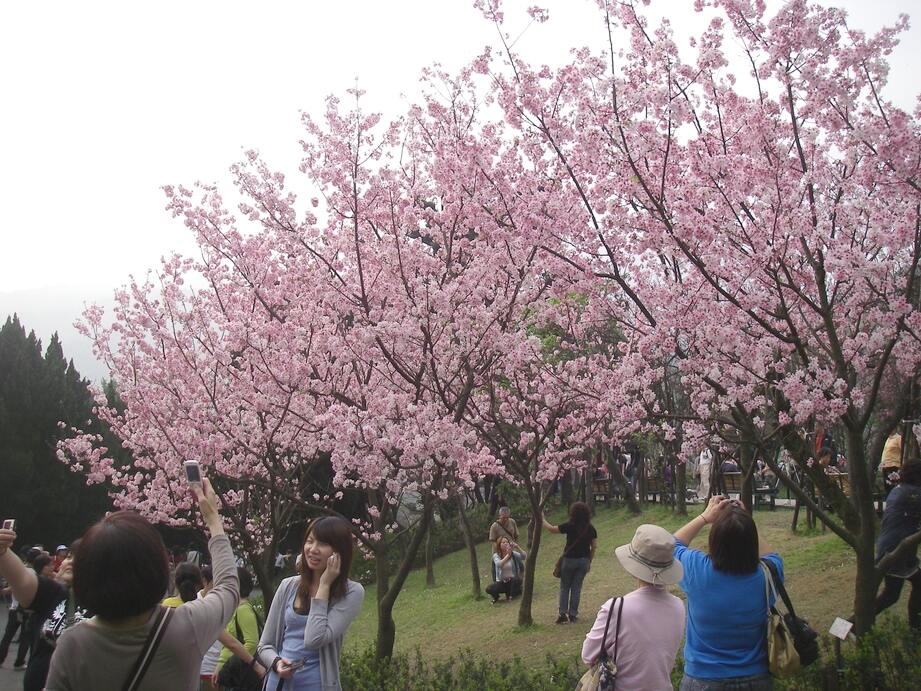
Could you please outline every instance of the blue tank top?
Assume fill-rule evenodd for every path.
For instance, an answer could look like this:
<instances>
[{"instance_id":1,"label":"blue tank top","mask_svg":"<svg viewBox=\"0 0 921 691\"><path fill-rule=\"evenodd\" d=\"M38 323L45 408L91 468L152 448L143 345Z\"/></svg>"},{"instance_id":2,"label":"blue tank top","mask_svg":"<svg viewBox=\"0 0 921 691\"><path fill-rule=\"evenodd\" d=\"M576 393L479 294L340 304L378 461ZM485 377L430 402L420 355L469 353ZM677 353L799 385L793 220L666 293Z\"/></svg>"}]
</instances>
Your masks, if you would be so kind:
<instances>
[{"instance_id":1,"label":"blue tank top","mask_svg":"<svg viewBox=\"0 0 921 691\"><path fill-rule=\"evenodd\" d=\"M319 655L317 650L309 650L304 647L304 638L308 615L297 613L294 609L294 605L297 589L292 587L292 591L285 605L284 616L285 626L281 649L278 654L283 658L293 661L305 660L304 666L297 670L292 678L285 680L282 691L321 691L321 679L319 663ZM266 691L277 691L280 679L275 673L271 671Z\"/></svg>"}]
</instances>

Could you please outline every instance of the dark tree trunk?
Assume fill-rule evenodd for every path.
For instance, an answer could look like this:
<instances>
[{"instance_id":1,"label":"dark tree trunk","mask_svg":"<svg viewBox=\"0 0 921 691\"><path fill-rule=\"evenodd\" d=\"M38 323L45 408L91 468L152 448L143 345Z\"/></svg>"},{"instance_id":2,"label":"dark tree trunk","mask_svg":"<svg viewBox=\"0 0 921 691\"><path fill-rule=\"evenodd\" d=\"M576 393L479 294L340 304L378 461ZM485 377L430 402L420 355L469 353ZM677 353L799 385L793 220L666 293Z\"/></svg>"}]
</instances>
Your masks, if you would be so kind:
<instances>
[{"instance_id":1,"label":"dark tree trunk","mask_svg":"<svg viewBox=\"0 0 921 691\"><path fill-rule=\"evenodd\" d=\"M274 597L275 590L274 573L274 558L275 550L270 547L257 554L247 553L253 566L255 578L263 595L265 606L265 612L267 612ZM273 541L272 546L276 545Z\"/></svg>"},{"instance_id":2,"label":"dark tree trunk","mask_svg":"<svg viewBox=\"0 0 921 691\"><path fill-rule=\"evenodd\" d=\"M561 478L561 502L568 507L574 502L573 493L572 470L565 470Z\"/></svg>"},{"instance_id":3,"label":"dark tree trunk","mask_svg":"<svg viewBox=\"0 0 921 691\"><path fill-rule=\"evenodd\" d=\"M381 549L376 552L376 559L378 594L378 635L376 645L376 655L378 659L392 657L395 641L395 624L393 620L393 608L409 574L429 527L433 512L432 497L425 497L422 515L404 554L393 580L388 583L388 569L386 565L388 546L383 544Z\"/></svg>"},{"instance_id":4,"label":"dark tree trunk","mask_svg":"<svg viewBox=\"0 0 921 691\"><path fill-rule=\"evenodd\" d=\"M676 465L676 495L675 514L682 516L687 516L686 496L687 480L687 464L678 462Z\"/></svg>"},{"instance_id":5,"label":"dark tree trunk","mask_svg":"<svg viewBox=\"0 0 921 691\"><path fill-rule=\"evenodd\" d=\"M754 452L754 448L751 444L743 442L740 446L740 466L743 480L741 490L741 498L747 510L751 513L753 510L753 476L755 463Z\"/></svg>"},{"instance_id":6,"label":"dark tree trunk","mask_svg":"<svg viewBox=\"0 0 921 691\"><path fill-rule=\"evenodd\" d=\"M645 457L641 457L637 460L636 473L636 477L638 478L639 490L639 501L641 505L645 505L647 497L647 463Z\"/></svg>"},{"instance_id":7,"label":"dark tree trunk","mask_svg":"<svg viewBox=\"0 0 921 691\"><path fill-rule=\"evenodd\" d=\"M542 530L542 521L543 515L540 503L540 487L535 494L534 487L529 487L528 491L531 508L531 527L529 534L528 552L525 564L525 573L523 581L521 604L519 608L518 621L519 626L529 626L533 625L532 610L534 583L534 577L540 545Z\"/></svg>"},{"instance_id":8,"label":"dark tree trunk","mask_svg":"<svg viewBox=\"0 0 921 691\"><path fill-rule=\"evenodd\" d=\"M877 575L875 567L873 535L870 535L867 541L861 535L860 548L856 553L857 559L857 570L855 580L854 609L854 634L860 636L871 629L875 620L875 603L879 581Z\"/></svg>"},{"instance_id":9,"label":"dark tree trunk","mask_svg":"<svg viewBox=\"0 0 921 691\"><path fill-rule=\"evenodd\" d=\"M468 559L471 570L472 597L478 601L482 596L480 579L478 567L478 558L476 548L476 543L472 533L466 512L465 503L463 495L458 495L457 500L462 534L468 553Z\"/></svg>"},{"instance_id":10,"label":"dark tree trunk","mask_svg":"<svg viewBox=\"0 0 921 691\"><path fill-rule=\"evenodd\" d=\"M433 562L433 550L432 531L436 522L431 521L428 530L426 531L425 548L426 580L427 587L433 587L436 585Z\"/></svg>"},{"instance_id":11,"label":"dark tree trunk","mask_svg":"<svg viewBox=\"0 0 921 691\"><path fill-rule=\"evenodd\" d=\"M479 478L475 478L474 482L473 490L475 502L481 504L485 504L484 498L480 490L480 482Z\"/></svg>"},{"instance_id":12,"label":"dark tree trunk","mask_svg":"<svg viewBox=\"0 0 921 691\"><path fill-rule=\"evenodd\" d=\"M622 487L623 491L624 500L629 510L635 515L639 515L641 510L636 498L635 487L629 483L619 464L615 459L608 462L609 471L614 483Z\"/></svg>"},{"instance_id":13,"label":"dark tree trunk","mask_svg":"<svg viewBox=\"0 0 921 691\"><path fill-rule=\"evenodd\" d=\"M389 590L389 567L387 563L387 550L385 546L382 550L375 550L376 582L378 618L376 649L376 657L380 659L391 656L394 649L396 628L392 616L381 616L384 599Z\"/></svg>"},{"instance_id":14,"label":"dark tree trunk","mask_svg":"<svg viewBox=\"0 0 921 691\"><path fill-rule=\"evenodd\" d=\"M857 528L857 572L855 580L855 634L859 636L869 631L875 620L875 600L879 581L875 567L875 542L877 523L877 517L873 501L873 488L869 475L865 470L867 466L862 434L860 430L848 429L847 439L849 478L852 495L849 501L856 509L859 522ZM846 524L853 522L845 519Z\"/></svg>"},{"instance_id":15,"label":"dark tree trunk","mask_svg":"<svg viewBox=\"0 0 921 691\"><path fill-rule=\"evenodd\" d=\"M498 510L499 495L498 494L499 478L493 476L490 488L489 509L489 518L494 519Z\"/></svg>"}]
</instances>

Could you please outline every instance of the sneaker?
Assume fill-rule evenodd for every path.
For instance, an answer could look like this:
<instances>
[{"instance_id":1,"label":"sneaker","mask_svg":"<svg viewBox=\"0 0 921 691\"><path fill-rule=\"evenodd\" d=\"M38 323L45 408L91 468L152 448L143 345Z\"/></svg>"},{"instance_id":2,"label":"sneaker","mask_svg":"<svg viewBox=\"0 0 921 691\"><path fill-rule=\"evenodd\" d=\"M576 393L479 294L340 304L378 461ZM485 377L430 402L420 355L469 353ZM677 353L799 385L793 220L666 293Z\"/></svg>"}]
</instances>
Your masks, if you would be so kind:
<instances>
[{"instance_id":1,"label":"sneaker","mask_svg":"<svg viewBox=\"0 0 921 691\"><path fill-rule=\"evenodd\" d=\"M560 614L557 619L555 623L558 624L563 624L568 623L569 619L567 614Z\"/></svg>"},{"instance_id":2,"label":"sneaker","mask_svg":"<svg viewBox=\"0 0 921 691\"><path fill-rule=\"evenodd\" d=\"M568 617L569 623L575 623L579 620L577 615L571 615L571 613Z\"/></svg>"},{"instance_id":3,"label":"sneaker","mask_svg":"<svg viewBox=\"0 0 921 691\"><path fill-rule=\"evenodd\" d=\"M494 597L491 602L492 605L494 605L498 604L499 600L497 597Z\"/></svg>"},{"instance_id":4,"label":"sneaker","mask_svg":"<svg viewBox=\"0 0 921 691\"><path fill-rule=\"evenodd\" d=\"M14 672L15 671L24 671L26 668L26 663L15 663L13 667Z\"/></svg>"}]
</instances>

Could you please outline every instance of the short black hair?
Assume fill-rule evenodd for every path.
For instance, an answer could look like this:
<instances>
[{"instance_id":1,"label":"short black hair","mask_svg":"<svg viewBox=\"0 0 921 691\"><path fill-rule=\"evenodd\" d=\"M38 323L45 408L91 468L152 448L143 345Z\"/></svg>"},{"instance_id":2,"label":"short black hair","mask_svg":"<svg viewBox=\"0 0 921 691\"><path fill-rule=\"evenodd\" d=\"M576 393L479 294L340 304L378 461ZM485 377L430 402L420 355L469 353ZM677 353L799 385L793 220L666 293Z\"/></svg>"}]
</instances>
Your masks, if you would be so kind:
<instances>
[{"instance_id":1,"label":"short black hair","mask_svg":"<svg viewBox=\"0 0 921 691\"><path fill-rule=\"evenodd\" d=\"M89 611L104 619L117 620L135 616L153 608L160 602L167 590L170 578L168 555L161 536L151 524L136 513L129 511L119 511L106 516L86 531L74 557L74 592L79 603Z\"/></svg>"},{"instance_id":2,"label":"short black hair","mask_svg":"<svg viewBox=\"0 0 921 691\"><path fill-rule=\"evenodd\" d=\"M33 559L32 563L32 567L36 574L40 574L45 567L52 562L52 558L46 554L40 553Z\"/></svg>"},{"instance_id":3,"label":"short black hair","mask_svg":"<svg viewBox=\"0 0 921 691\"><path fill-rule=\"evenodd\" d=\"M900 482L917 486L921 486L921 460L917 459L910 459L903 464L899 471Z\"/></svg>"},{"instance_id":4,"label":"short black hair","mask_svg":"<svg viewBox=\"0 0 921 691\"><path fill-rule=\"evenodd\" d=\"M254 580L252 575L245 569L238 566L237 571L239 582L239 587L240 597L243 598L248 597L253 589L254 585Z\"/></svg>"},{"instance_id":5,"label":"short black hair","mask_svg":"<svg viewBox=\"0 0 921 691\"><path fill-rule=\"evenodd\" d=\"M196 599L198 591L203 587L203 583L201 571L196 564L189 562L181 562L176 568L174 575L174 582L178 593L183 602L189 602Z\"/></svg>"},{"instance_id":6,"label":"short black hair","mask_svg":"<svg viewBox=\"0 0 921 691\"><path fill-rule=\"evenodd\" d=\"M714 568L721 572L740 575L751 574L757 570L759 562L759 554L758 547L759 541L757 528L750 514L742 507L734 505L720 514L711 527L709 538L709 555Z\"/></svg>"}]
</instances>

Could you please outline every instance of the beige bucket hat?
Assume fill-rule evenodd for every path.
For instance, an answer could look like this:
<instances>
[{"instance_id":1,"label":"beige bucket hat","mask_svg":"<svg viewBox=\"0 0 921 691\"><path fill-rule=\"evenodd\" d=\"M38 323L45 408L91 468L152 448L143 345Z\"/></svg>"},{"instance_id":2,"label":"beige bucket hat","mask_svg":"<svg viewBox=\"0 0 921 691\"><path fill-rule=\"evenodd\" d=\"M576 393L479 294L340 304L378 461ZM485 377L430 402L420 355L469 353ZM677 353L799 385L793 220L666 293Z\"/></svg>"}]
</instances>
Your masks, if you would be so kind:
<instances>
[{"instance_id":1,"label":"beige bucket hat","mask_svg":"<svg viewBox=\"0 0 921 691\"><path fill-rule=\"evenodd\" d=\"M674 557L675 537L659 525L643 524L638 527L631 542L616 549L614 553L626 571L640 580L657 585L671 585L679 582L683 576L683 566Z\"/></svg>"}]
</instances>

